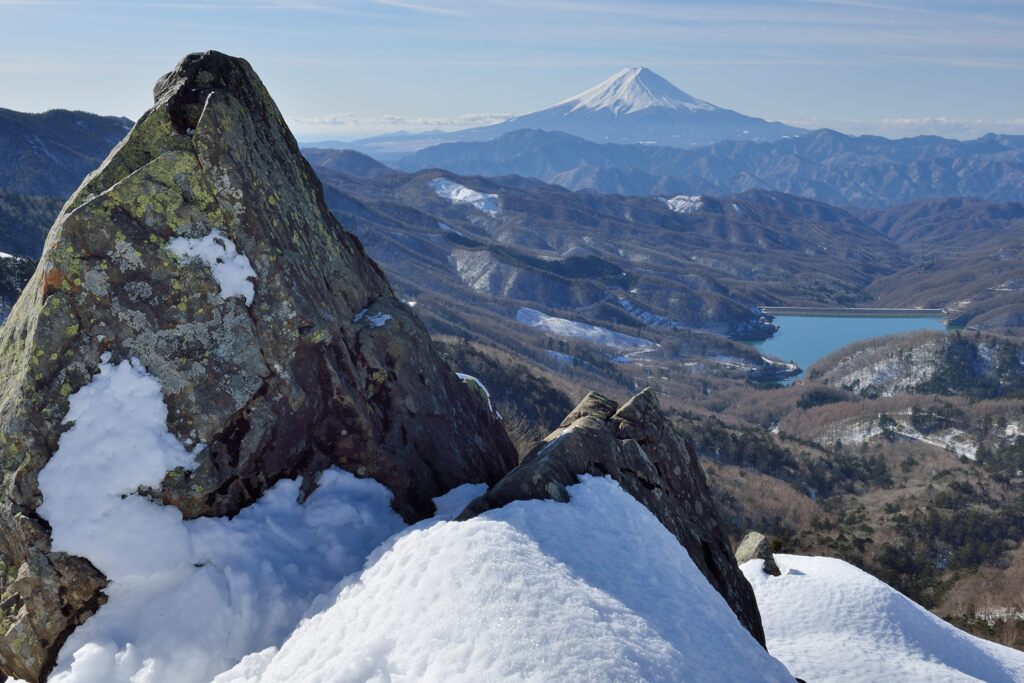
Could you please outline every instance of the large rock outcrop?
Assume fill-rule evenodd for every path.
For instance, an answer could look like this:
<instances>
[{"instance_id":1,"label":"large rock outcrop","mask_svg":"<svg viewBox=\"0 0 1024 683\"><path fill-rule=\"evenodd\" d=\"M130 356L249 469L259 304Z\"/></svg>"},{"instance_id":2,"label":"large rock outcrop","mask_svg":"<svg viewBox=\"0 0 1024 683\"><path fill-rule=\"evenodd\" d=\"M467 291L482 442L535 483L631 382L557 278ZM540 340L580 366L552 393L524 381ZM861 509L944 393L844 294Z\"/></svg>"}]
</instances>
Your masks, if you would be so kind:
<instances>
[{"instance_id":1,"label":"large rock outcrop","mask_svg":"<svg viewBox=\"0 0 1024 683\"><path fill-rule=\"evenodd\" d=\"M779 576L781 572L774 559L774 555L771 549L771 543L765 535L756 531L751 531L742 539L735 552L737 564L741 565L752 560L759 559L763 561L762 570L767 574L774 576Z\"/></svg>"},{"instance_id":2,"label":"large rock outcrop","mask_svg":"<svg viewBox=\"0 0 1024 683\"><path fill-rule=\"evenodd\" d=\"M67 203L49 234L40 264L0 334L0 672L33 682L44 679L67 635L101 606L106 579L88 560L52 550L49 524L36 512L42 501L38 476L58 447L71 395L90 382L104 357L115 363L134 357L162 385L169 432L194 452L198 468L170 472L159 487L141 493L180 510L186 518L231 515L255 501L279 479L302 476L307 495L320 472L334 465L382 482L394 493L394 509L410 522L433 512L431 498L463 482L495 482L515 464L516 453L497 420L436 354L424 326L393 293L383 274L325 207L320 186L262 83L244 60L211 52L190 55L155 85L155 104Z\"/></svg>"},{"instance_id":3,"label":"large rock outcrop","mask_svg":"<svg viewBox=\"0 0 1024 683\"><path fill-rule=\"evenodd\" d=\"M504 477L484 495L470 503L458 518L467 519L517 500L548 499L565 502L570 499L566 487L577 483L580 475L611 476L630 494L646 506L687 550L697 566L735 612L742 625L764 646L765 637L753 591L740 571L722 527L702 469L691 446L664 415L652 390L646 389L621 406L596 392L588 395L544 441L527 454L520 465Z\"/></svg>"}]
</instances>

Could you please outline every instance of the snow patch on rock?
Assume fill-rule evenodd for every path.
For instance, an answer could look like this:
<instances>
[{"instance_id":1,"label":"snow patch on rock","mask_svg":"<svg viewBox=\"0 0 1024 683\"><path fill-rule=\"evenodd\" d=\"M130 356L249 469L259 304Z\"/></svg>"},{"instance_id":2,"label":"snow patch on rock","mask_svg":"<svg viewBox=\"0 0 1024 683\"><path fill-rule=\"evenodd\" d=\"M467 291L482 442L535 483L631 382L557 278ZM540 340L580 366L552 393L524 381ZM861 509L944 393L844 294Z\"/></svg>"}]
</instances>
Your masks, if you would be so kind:
<instances>
[{"instance_id":1,"label":"snow patch on rock","mask_svg":"<svg viewBox=\"0 0 1024 683\"><path fill-rule=\"evenodd\" d=\"M158 504L140 493L140 487L158 488L164 477L194 466L192 454L166 429L167 410L159 383L135 359L112 365L106 357L93 381L69 397L70 406L56 452L38 477L43 500L38 513L51 524L54 549L87 558L109 578L108 602L72 634L62 649L50 683L206 683L250 653L283 642L316 597L362 566L372 549L405 525L390 508L391 493L380 484L335 469L322 473L318 489L299 505L300 480L281 480L256 503L232 518L184 520L178 508Z\"/></svg>"},{"instance_id":2,"label":"snow patch on rock","mask_svg":"<svg viewBox=\"0 0 1024 683\"><path fill-rule=\"evenodd\" d=\"M389 320L393 319L393 315L382 313L369 313L369 309L361 309L353 318L353 323L358 323L365 320L373 327L383 327ZM411 305L415 305L414 301Z\"/></svg>"},{"instance_id":3,"label":"snow patch on rock","mask_svg":"<svg viewBox=\"0 0 1024 683\"><path fill-rule=\"evenodd\" d=\"M485 398L490 412L500 418L500 414L494 409L490 393L486 386L476 377L465 373L455 372L460 381L477 391Z\"/></svg>"},{"instance_id":4,"label":"snow patch on rock","mask_svg":"<svg viewBox=\"0 0 1024 683\"><path fill-rule=\"evenodd\" d=\"M181 259L198 259L206 263L221 289L221 296L225 299L235 296L242 296L248 305L252 304L255 293L253 281L257 277L248 258L237 251L235 244L218 230L214 229L204 238L193 238L177 237L169 241L168 248Z\"/></svg>"}]
</instances>

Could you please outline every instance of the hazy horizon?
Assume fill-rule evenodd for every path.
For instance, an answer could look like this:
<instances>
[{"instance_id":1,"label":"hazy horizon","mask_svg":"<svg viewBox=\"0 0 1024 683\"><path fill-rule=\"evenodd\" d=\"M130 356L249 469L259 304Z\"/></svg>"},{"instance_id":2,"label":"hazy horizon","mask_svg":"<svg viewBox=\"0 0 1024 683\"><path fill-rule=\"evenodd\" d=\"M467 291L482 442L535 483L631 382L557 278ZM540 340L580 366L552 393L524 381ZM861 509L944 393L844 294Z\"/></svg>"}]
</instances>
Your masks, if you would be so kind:
<instances>
[{"instance_id":1,"label":"hazy horizon","mask_svg":"<svg viewBox=\"0 0 1024 683\"><path fill-rule=\"evenodd\" d=\"M968 139L990 132L1024 133L1024 93L1018 86L1024 66L1024 9L1006 1L960 2L788 0L768 6L744 2L640 3L581 2L441 1L318 2L311 0L128 3L45 0L1 0L0 107L24 111L64 108L137 118L151 103L147 96L155 80L188 52L215 49L248 59L264 79L297 136L303 141L348 140L389 132L466 128L541 109L592 86L626 65L647 66L693 96L745 114L807 128L832 128L847 133L901 137L925 133Z\"/></svg>"}]
</instances>

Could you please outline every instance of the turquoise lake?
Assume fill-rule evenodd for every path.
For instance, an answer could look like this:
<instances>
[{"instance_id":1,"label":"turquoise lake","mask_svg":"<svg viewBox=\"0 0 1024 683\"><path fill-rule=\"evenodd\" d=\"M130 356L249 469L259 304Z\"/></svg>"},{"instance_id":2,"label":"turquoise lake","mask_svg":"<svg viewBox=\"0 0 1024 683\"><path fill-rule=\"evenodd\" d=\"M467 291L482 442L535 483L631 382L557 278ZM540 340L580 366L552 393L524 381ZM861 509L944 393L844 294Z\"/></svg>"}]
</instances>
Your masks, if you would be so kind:
<instances>
[{"instance_id":1,"label":"turquoise lake","mask_svg":"<svg viewBox=\"0 0 1024 683\"><path fill-rule=\"evenodd\" d=\"M946 330L940 318L912 317L849 317L827 316L776 316L773 321L780 329L769 339L755 344L763 353L787 361L795 362L805 371L816 361L836 350L853 342L874 337L920 330Z\"/></svg>"}]
</instances>

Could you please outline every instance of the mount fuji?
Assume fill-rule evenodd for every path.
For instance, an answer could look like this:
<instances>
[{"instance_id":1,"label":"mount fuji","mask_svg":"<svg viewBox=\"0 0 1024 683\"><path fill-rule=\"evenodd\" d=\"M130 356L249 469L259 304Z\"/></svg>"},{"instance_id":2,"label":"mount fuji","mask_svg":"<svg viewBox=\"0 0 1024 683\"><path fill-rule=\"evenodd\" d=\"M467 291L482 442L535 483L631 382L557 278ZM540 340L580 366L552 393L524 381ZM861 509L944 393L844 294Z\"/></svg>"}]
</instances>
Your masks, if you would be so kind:
<instances>
[{"instance_id":1,"label":"mount fuji","mask_svg":"<svg viewBox=\"0 0 1024 683\"><path fill-rule=\"evenodd\" d=\"M317 143L319 147L342 146L361 151L381 159L392 159L437 144L448 142L492 140L506 133L526 129L562 132L599 143L637 143L686 148L730 140L770 141L803 133L802 129L741 114L693 97L646 67L627 67L588 90L545 109L514 117L495 124L451 132L432 132L420 134L389 134L342 144Z\"/></svg>"}]
</instances>

